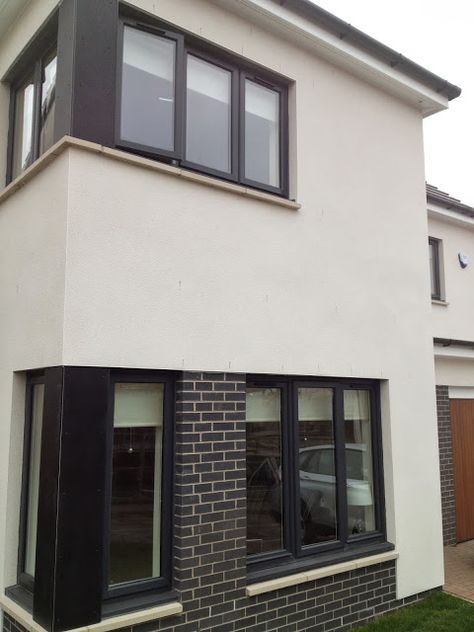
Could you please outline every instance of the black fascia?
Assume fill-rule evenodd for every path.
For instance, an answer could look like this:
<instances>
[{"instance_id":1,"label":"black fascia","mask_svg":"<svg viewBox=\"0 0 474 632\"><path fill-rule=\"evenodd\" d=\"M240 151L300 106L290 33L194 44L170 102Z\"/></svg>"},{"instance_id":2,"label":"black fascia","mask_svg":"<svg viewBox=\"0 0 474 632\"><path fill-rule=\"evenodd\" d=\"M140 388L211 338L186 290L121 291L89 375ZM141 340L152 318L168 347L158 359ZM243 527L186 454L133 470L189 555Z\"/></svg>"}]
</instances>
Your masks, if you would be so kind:
<instances>
[{"instance_id":1,"label":"black fascia","mask_svg":"<svg viewBox=\"0 0 474 632\"><path fill-rule=\"evenodd\" d=\"M363 32L313 3L312 0L271 0L276 3L287 7L294 12L308 19L325 30L342 40L347 41L360 50L368 53L376 59L384 63L391 68L396 68L403 74L419 82L427 87L451 100L460 96L461 92L460 88L428 70Z\"/></svg>"},{"instance_id":2,"label":"black fascia","mask_svg":"<svg viewBox=\"0 0 474 632\"><path fill-rule=\"evenodd\" d=\"M174 436L175 373L169 371L165 372L156 370L119 371L112 371L108 391L108 405L106 449L106 473L104 503L106 518L104 523L103 540L105 544L102 578L103 606L109 614L117 614L134 609L138 601L148 607L171 598L172 570L172 561L171 556L173 536L172 527L173 506ZM111 587L108 583L109 567L110 520L112 495L113 441L114 428L113 424L114 394L116 382L135 383L160 383L164 385L162 469L161 558L161 577L126 583Z\"/></svg>"},{"instance_id":3,"label":"black fascia","mask_svg":"<svg viewBox=\"0 0 474 632\"><path fill-rule=\"evenodd\" d=\"M59 7L58 32L58 56L55 124L54 141L68 135L109 147L115 147L115 84L119 3L115 0L63 0Z\"/></svg>"}]
</instances>

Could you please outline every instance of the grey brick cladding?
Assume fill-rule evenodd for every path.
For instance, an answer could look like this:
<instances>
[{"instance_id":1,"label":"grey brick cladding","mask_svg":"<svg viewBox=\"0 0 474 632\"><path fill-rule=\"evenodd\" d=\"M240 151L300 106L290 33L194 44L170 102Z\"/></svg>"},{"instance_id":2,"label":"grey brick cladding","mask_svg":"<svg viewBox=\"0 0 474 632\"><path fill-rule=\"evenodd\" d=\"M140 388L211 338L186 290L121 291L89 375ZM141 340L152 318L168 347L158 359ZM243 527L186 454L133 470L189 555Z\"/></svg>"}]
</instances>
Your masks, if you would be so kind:
<instances>
[{"instance_id":1,"label":"grey brick cladding","mask_svg":"<svg viewBox=\"0 0 474 632\"><path fill-rule=\"evenodd\" d=\"M439 451L442 507L443 537L443 541L445 545L451 545L456 544L456 528L455 505L453 470L453 460L451 426L449 391L448 386L442 385L436 386L438 429Z\"/></svg>"},{"instance_id":2,"label":"grey brick cladding","mask_svg":"<svg viewBox=\"0 0 474 632\"><path fill-rule=\"evenodd\" d=\"M359 626L374 616L417 600L420 594L404 600L395 600L395 562L391 561L252 597L246 597L246 474L245 447L245 378L244 374L188 372L181 375L176 388L177 403L176 426L173 576L174 587L184 608L183 614L123 629L129 632L243 632L293 632L305 630L313 632L340 631ZM4 620L4 632L26 632L7 615Z\"/></svg>"}]
</instances>

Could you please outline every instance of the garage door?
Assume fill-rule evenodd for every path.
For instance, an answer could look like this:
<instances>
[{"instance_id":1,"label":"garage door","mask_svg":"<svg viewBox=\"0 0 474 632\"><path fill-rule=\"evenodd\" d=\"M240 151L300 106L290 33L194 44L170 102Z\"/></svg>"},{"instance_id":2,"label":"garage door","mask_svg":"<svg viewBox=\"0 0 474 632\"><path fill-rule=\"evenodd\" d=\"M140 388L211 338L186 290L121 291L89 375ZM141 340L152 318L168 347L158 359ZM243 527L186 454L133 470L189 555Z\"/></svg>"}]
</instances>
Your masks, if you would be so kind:
<instances>
[{"instance_id":1,"label":"garage door","mask_svg":"<svg viewBox=\"0 0 474 632\"><path fill-rule=\"evenodd\" d=\"M451 400L451 417L453 452L454 480L456 512L456 537L458 542L474 539L474 399L460 400Z\"/></svg>"}]
</instances>

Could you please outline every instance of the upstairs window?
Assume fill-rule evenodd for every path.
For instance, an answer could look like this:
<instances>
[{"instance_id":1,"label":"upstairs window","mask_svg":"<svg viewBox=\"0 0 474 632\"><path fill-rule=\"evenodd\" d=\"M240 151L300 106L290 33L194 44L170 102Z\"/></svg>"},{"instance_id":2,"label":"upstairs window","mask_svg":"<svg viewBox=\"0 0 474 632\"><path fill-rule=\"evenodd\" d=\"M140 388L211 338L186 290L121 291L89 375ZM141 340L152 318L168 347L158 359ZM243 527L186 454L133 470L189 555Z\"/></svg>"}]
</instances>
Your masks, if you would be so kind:
<instances>
[{"instance_id":1,"label":"upstairs window","mask_svg":"<svg viewBox=\"0 0 474 632\"><path fill-rule=\"evenodd\" d=\"M121 147L194 170L283 196L288 196L287 159L287 84L270 73L253 69L244 62L237 61L225 53L192 41L180 34L133 22L122 22L121 37L121 84L119 90L119 119L117 144Z\"/></svg>"},{"instance_id":2,"label":"upstairs window","mask_svg":"<svg viewBox=\"0 0 474 632\"><path fill-rule=\"evenodd\" d=\"M54 139L54 119L56 88L56 70L57 62L56 49L54 48L29 66L28 72L22 74L22 78L12 84L12 142L10 143L9 180L16 178L25 170L43 153L52 146Z\"/></svg>"},{"instance_id":3,"label":"upstairs window","mask_svg":"<svg viewBox=\"0 0 474 632\"><path fill-rule=\"evenodd\" d=\"M429 251L430 273L431 295L432 300L442 300L441 287L440 253L441 245L440 240L430 237L429 238Z\"/></svg>"}]
</instances>

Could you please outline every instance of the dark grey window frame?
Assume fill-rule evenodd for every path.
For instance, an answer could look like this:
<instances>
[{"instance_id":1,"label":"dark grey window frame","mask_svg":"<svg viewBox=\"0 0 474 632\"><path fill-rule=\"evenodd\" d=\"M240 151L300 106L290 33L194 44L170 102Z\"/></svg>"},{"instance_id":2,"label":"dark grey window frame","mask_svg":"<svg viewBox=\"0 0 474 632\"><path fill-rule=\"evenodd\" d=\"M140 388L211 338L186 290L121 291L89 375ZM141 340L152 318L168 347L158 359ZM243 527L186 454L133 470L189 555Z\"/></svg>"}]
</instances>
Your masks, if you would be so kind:
<instances>
[{"instance_id":1,"label":"dark grey window frame","mask_svg":"<svg viewBox=\"0 0 474 632\"><path fill-rule=\"evenodd\" d=\"M171 371L145 370L119 370L95 367L52 367L28 373L25 406L25 432L21 496L17 584L6 589L6 594L33 614L33 619L49 631L58 632L99 622L102 618L149 607L175 599L176 595L172 588L173 501L174 466L174 411L176 374ZM111 500L114 386L116 382L163 383L164 387L161 536L161 577L129 583L113 587L107 586L110 506ZM35 579L23 572L25 556L32 399L33 387L39 382L45 385L41 453Z\"/></svg>"},{"instance_id":2,"label":"dark grey window frame","mask_svg":"<svg viewBox=\"0 0 474 632\"><path fill-rule=\"evenodd\" d=\"M440 246L441 240L433 237L429 237L429 244L432 248L433 259L434 277L433 282L435 291L431 292L431 296L432 300L442 300L441 283L441 271ZM431 268L430 270L430 277L431 275Z\"/></svg>"},{"instance_id":3,"label":"dark grey window frame","mask_svg":"<svg viewBox=\"0 0 474 632\"><path fill-rule=\"evenodd\" d=\"M293 376L270 376L248 375L246 386L256 388L279 388L282 394L281 407L282 448L283 534L284 549L277 551L247 556L248 581L254 582L279 576L282 572L295 572L309 568L316 568L395 548L386 539L386 532L380 402L379 383L374 380L331 378L312 378ZM300 544L300 502L298 478L297 391L298 387L334 388L334 400L333 404L335 445L338 524L338 540L305 546ZM349 534L347 526L347 508L346 487L343 397L344 390L369 390L371 407L372 455L376 531L360 534Z\"/></svg>"},{"instance_id":4,"label":"dark grey window frame","mask_svg":"<svg viewBox=\"0 0 474 632\"><path fill-rule=\"evenodd\" d=\"M27 591L34 592L34 578L25 571L26 552L28 507L29 491L30 458L31 450L32 418L34 386L40 384L45 384L44 374L41 372L32 372L28 377L26 382L25 401L25 421L23 439L22 486L21 484L20 510L19 544L17 570L18 584Z\"/></svg>"},{"instance_id":5,"label":"dark grey window frame","mask_svg":"<svg viewBox=\"0 0 474 632\"><path fill-rule=\"evenodd\" d=\"M57 14L54 13L40 32L9 70L5 79L10 85L9 128L8 135L6 181L7 185L13 180L14 142L15 130L17 123L15 119L16 97L24 82L29 76L33 76L34 92L33 122L32 129L32 154L28 163L27 168L40 157L41 107L42 77L44 61L50 53L57 49L57 35L58 23Z\"/></svg>"},{"instance_id":6,"label":"dark grey window frame","mask_svg":"<svg viewBox=\"0 0 474 632\"><path fill-rule=\"evenodd\" d=\"M288 93L289 81L272 72L252 64L197 38L147 16L145 18L137 16L135 11L126 10L127 15L121 17L119 24L117 59L116 120L116 146L155 159L167 162L191 170L284 197L289 196L288 169L289 142L288 137ZM173 152L122 140L120 136L121 62L123 55L123 35L125 26L134 28L177 41L175 85L175 148ZM188 53L231 72L232 76L231 115L231 173L211 168L186 160L185 154L186 144L186 95L187 57ZM244 178L245 138L244 133L244 87L245 79L249 79L277 92L280 100L279 141L279 163L280 186L276 187Z\"/></svg>"}]
</instances>

